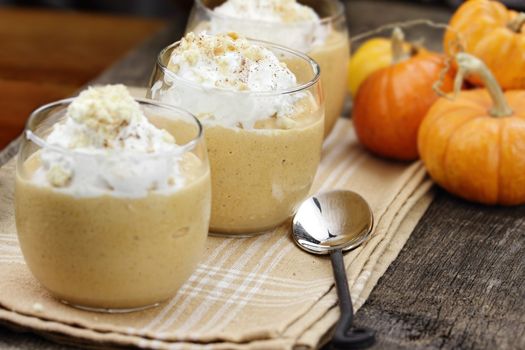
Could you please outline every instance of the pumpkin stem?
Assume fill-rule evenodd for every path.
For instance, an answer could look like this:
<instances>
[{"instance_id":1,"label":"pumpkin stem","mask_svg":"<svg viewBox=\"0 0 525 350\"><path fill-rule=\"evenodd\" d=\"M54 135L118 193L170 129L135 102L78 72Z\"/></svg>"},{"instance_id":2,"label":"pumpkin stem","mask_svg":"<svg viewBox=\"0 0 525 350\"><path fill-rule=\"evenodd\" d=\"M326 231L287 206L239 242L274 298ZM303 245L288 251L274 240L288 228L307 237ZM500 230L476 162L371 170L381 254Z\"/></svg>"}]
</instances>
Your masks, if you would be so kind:
<instances>
[{"instance_id":1,"label":"pumpkin stem","mask_svg":"<svg viewBox=\"0 0 525 350\"><path fill-rule=\"evenodd\" d=\"M474 56L466 53L459 53L455 56L458 67L458 71L454 83L454 94L457 96L461 90L462 85L465 77L473 74L479 76L490 95L494 104L489 113L494 117L501 117L513 115L513 112L507 102L500 86L492 73L485 64L481 60Z\"/></svg>"},{"instance_id":2,"label":"pumpkin stem","mask_svg":"<svg viewBox=\"0 0 525 350\"><path fill-rule=\"evenodd\" d=\"M525 24L525 13L523 12L521 12L512 20L508 23L507 27L512 31L516 33L520 33L521 31L522 26Z\"/></svg>"},{"instance_id":3,"label":"pumpkin stem","mask_svg":"<svg viewBox=\"0 0 525 350\"><path fill-rule=\"evenodd\" d=\"M403 32L400 27L395 27L392 33L391 39L392 61L393 64L396 64L410 57L404 50L404 41L405 37Z\"/></svg>"}]
</instances>

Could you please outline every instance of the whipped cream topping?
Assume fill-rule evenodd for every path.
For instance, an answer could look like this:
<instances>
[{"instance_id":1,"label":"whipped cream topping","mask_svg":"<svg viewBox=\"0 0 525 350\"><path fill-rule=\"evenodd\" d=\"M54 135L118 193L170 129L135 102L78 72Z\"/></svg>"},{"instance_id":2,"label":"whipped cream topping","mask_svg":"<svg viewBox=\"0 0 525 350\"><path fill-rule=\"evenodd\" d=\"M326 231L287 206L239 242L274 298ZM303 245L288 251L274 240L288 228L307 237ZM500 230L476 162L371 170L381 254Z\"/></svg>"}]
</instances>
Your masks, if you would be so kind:
<instances>
[{"instance_id":1,"label":"whipped cream topping","mask_svg":"<svg viewBox=\"0 0 525 350\"><path fill-rule=\"evenodd\" d=\"M64 120L55 124L46 141L50 147L43 147L40 154L41 166L35 173L33 180L42 185L51 186L59 190L78 196L95 196L106 194L134 197L144 196L150 191L166 191L181 187L184 181L179 169L179 157L170 153L177 154L180 147L176 144L172 135L150 123L142 111L139 104L131 96L123 85L109 85L86 89L68 106ZM28 133L29 139L35 139L34 135Z\"/></svg>"},{"instance_id":2,"label":"whipped cream topping","mask_svg":"<svg viewBox=\"0 0 525 350\"><path fill-rule=\"evenodd\" d=\"M276 55L268 49L250 42L234 33L214 35L189 33L173 51L167 68L172 74L166 74L164 80L154 84L151 90L152 97L166 102L184 107L199 117L204 124L217 124L228 127L237 127L245 129L252 129L257 121L273 117L279 120L287 120L297 112L296 102L305 97L306 93L281 94L277 92L298 86L296 77ZM270 93L274 91L278 93L272 94L257 94L257 92ZM163 88L165 83L169 88Z\"/></svg>"},{"instance_id":3,"label":"whipped cream topping","mask_svg":"<svg viewBox=\"0 0 525 350\"><path fill-rule=\"evenodd\" d=\"M219 6L215 7L213 11L218 14L229 16L240 17L253 20L288 23L293 22L319 21L319 17L313 9L297 2L297 0L228 0Z\"/></svg>"},{"instance_id":4,"label":"whipped cream topping","mask_svg":"<svg viewBox=\"0 0 525 350\"><path fill-rule=\"evenodd\" d=\"M208 30L211 33L220 33L230 31L239 32L247 37L276 43L296 49L302 52L308 52L314 47L323 44L329 32L329 27L321 23L321 19L313 9L297 2L297 0L228 0L211 10L219 16L211 17ZM274 24L285 24L281 27Z\"/></svg>"},{"instance_id":5,"label":"whipped cream topping","mask_svg":"<svg viewBox=\"0 0 525 350\"><path fill-rule=\"evenodd\" d=\"M182 78L191 81L196 82L205 87L214 87L237 91L271 91L287 89L297 85L295 75L268 49L255 45L244 39L240 38L234 33L219 35L197 35L190 33L181 40L180 44L172 53L168 68Z\"/></svg>"}]
</instances>

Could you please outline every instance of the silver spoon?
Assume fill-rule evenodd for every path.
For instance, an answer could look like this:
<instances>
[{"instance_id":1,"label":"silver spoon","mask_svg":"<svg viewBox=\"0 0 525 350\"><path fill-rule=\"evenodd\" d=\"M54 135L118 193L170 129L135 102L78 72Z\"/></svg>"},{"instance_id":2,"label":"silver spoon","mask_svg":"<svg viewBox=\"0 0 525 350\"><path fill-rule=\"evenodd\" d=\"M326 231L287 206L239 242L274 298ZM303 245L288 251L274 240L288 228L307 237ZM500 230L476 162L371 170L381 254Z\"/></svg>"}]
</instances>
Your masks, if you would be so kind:
<instances>
[{"instance_id":1,"label":"silver spoon","mask_svg":"<svg viewBox=\"0 0 525 350\"><path fill-rule=\"evenodd\" d=\"M338 296L341 315L337 324L331 345L337 349L360 349L372 346L375 342L375 331L367 328L352 328L353 312L352 301L350 296L343 258L343 252L357 248L370 237L373 225L373 215L367 202L357 193L349 191L333 191L311 197L301 204L293 220L293 239L298 246L307 252L321 255L330 254Z\"/></svg>"}]
</instances>

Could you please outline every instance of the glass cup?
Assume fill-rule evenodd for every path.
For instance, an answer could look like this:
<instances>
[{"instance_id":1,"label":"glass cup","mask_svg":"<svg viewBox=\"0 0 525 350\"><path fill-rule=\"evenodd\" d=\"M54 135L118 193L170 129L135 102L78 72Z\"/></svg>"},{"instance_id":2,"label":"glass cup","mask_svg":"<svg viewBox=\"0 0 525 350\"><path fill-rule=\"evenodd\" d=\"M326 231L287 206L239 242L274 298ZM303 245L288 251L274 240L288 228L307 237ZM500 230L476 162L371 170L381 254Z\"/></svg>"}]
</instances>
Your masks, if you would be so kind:
<instances>
[{"instance_id":1,"label":"glass cup","mask_svg":"<svg viewBox=\"0 0 525 350\"><path fill-rule=\"evenodd\" d=\"M17 161L15 195L16 222L19 240L26 263L33 274L50 293L63 302L82 309L105 312L126 312L144 309L172 297L197 266L203 252L208 230L211 201L211 186L206 147L200 122L189 113L181 109L146 100L137 100L150 122L172 134L181 148L169 152L149 154L124 151L89 153L48 144L45 139L55 124L63 121L67 108L74 99L66 99L46 105L33 112L27 124ZM57 188L50 185L42 167L47 159L60 159L73 173L68 186ZM159 179L159 174L174 174L170 181ZM166 186L154 188L162 180ZM152 188L143 186L151 180Z\"/></svg>"},{"instance_id":2,"label":"glass cup","mask_svg":"<svg viewBox=\"0 0 525 350\"><path fill-rule=\"evenodd\" d=\"M322 71L321 78L326 97L325 130L325 137L329 135L339 117L341 116L347 94L347 74L350 48L349 47L348 32L344 7L342 3L336 0L299 0L299 2L312 8L322 19L318 22L277 23L260 20L243 19L240 13L238 18L216 14L212 9L226 1L224 0L196 0L186 28L187 32L200 32L204 31L213 34L232 31L237 32L249 38L275 43L305 53L314 59L319 65Z\"/></svg>"},{"instance_id":3,"label":"glass cup","mask_svg":"<svg viewBox=\"0 0 525 350\"><path fill-rule=\"evenodd\" d=\"M160 52L152 77L148 97L188 109L200 119L204 126L212 174L212 208L210 231L215 234L234 236L249 236L267 231L278 226L294 214L299 204L307 197L319 164L324 128L324 104L319 78L320 72L317 63L305 55L293 50L265 42L251 41L270 50L295 73L298 83L297 87L281 91L231 91L215 88L207 88L179 77L167 68L171 53L180 43L174 43ZM295 114L281 120L273 117L277 106L294 101L293 110ZM242 125L229 123L233 119L242 121Z\"/></svg>"}]
</instances>

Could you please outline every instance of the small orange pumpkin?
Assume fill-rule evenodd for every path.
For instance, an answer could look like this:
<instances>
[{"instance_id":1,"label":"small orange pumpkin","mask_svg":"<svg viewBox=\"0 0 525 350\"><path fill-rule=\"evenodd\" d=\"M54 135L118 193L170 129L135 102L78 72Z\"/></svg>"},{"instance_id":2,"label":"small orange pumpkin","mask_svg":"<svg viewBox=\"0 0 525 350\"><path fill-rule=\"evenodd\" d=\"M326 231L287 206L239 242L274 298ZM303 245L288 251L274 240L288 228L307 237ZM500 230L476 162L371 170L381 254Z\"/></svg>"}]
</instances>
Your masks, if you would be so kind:
<instances>
[{"instance_id":1,"label":"small orange pumpkin","mask_svg":"<svg viewBox=\"0 0 525 350\"><path fill-rule=\"evenodd\" d=\"M504 5L497 1L485 0L470 0L461 5L451 19L444 37L444 47L446 51L454 47L453 42L460 36L464 46L464 51L482 59L492 72L503 89L525 89L525 13L519 13L507 9ZM477 85L483 85L478 76L474 75L467 80Z\"/></svg>"},{"instance_id":2,"label":"small orange pumpkin","mask_svg":"<svg viewBox=\"0 0 525 350\"><path fill-rule=\"evenodd\" d=\"M354 101L352 118L358 138L363 145L372 152L380 156L400 160L413 160L418 158L417 141L417 134L419 126L429 108L438 98L432 88L433 83L439 80L446 68L446 60L444 56L436 53L424 50L410 50L415 52L407 53L404 49L404 35L400 29L396 28L393 33L392 40L393 59L391 65L380 69L369 75L359 88ZM446 73L443 79L443 89L448 90L453 86L452 73Z\"/></svg>"},{"instance_id":3,"label":"small orange pumpkin","mask_svg":"<svg viewBox=\"0 0 525 350\"><path fill-rule=\"evenodd\" d=\"M508 91L504 94L494 77L482 61L468 54L460 53L455 56L458 67L455 89L456 99L440 98L429 111L422 124L419 132L418 141L421 158L433 180L450 192L468 200L488 204L516 205L525 203L525 90ZM465 75L477 75L487 88L467 91L459 91Z\"/></svg>"}]
</instances>

